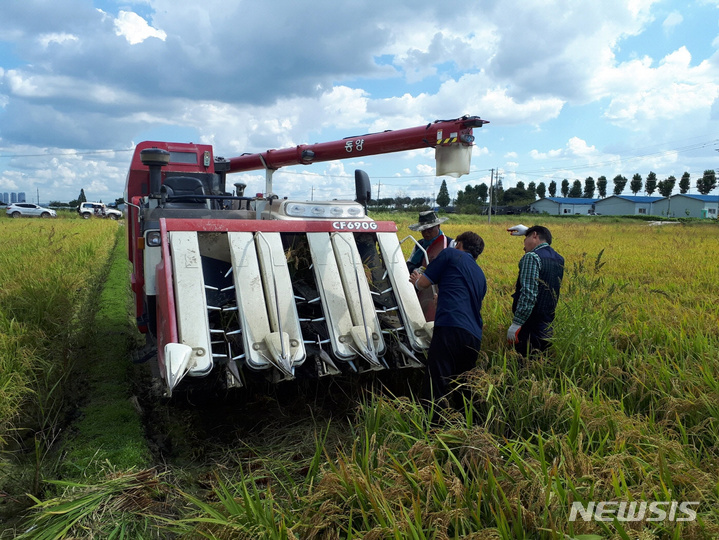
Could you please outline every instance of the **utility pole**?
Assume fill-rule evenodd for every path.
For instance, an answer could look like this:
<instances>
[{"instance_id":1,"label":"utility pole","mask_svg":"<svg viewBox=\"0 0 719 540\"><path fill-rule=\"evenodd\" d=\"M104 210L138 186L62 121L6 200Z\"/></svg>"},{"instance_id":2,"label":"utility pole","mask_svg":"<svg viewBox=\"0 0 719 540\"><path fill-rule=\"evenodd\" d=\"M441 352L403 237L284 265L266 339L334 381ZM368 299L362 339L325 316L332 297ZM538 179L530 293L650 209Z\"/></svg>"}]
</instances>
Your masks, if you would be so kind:
<instances>
[{"instance_id":1,"label":"utility pole","mask_svg":"<svg viewBox=\"0 0 719 540\"><path fill-rule=\"evenodd\" d=\"M491 169L490 183L489 192L488 216L488 224L491 223L491 218L492 198L492 193L493 189L492 188L494 172L494 169Z\"/></svg>"},{"instance_id":2,"label":"utility pole","mask_svg":"<svg viewBox=\"0 0 719 540\"><path fill-rule=\"evenodd\" d=\"M380 194L381 182L378 182L377 187L377 199L379 205Z\"/></svg>"},{"instance_id":3,"label":"utility pole","mask_svg":"<svg viewBox=\"0 0 719 540\"><path fill-rule=\"evenodd\" d=\"M315 200L313 199L314 189L314 185L312 185L311 188L311 201Z\"/></svg>"}]
</instances>

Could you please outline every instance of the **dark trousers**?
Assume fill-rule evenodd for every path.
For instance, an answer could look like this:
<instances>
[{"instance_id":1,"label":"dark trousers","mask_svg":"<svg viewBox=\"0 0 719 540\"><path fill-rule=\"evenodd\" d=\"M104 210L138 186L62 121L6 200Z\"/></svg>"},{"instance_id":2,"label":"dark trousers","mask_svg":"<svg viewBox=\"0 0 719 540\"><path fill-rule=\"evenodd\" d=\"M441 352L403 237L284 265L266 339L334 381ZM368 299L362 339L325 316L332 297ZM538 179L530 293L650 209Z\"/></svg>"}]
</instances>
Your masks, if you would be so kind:
<instances>
[{"instance_id":1,"label":"dark trousers","mask_svg":"<svg viewBox=\"0 0 719 540\"><path fill-rule=\"evenodd\" d=\"M550 343L548 340L552 335L551 323L541 321L527 322L521 328L519 333L517 342L515 344L515 350L521 355L526 358L532 354L543 352L549 347Z\"/></svg>"},{"instance_id":2,"label":"dark trousers","mask_svg":"<svg viewBox=\"0 0 719 540\"><path fill-rule=\"evenodd\" d=\"M437 401L446 396L452 389L452 380L467 371L475 367L482 340L462 328L435 326L427 357L427 367L424 377L422 391L422 398L426 400L433 400Z\"/></svg>"}]
</instances>

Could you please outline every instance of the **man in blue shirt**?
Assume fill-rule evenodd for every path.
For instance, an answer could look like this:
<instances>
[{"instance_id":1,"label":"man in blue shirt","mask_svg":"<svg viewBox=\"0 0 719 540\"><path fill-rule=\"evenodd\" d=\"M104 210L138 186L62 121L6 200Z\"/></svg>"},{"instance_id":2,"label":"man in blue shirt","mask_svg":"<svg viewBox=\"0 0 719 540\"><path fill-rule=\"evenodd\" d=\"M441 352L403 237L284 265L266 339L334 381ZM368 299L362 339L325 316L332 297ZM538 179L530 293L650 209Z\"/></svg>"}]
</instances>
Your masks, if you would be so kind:
<instances>
[{"instance_id":1,"label":"man in blue shirt","mask_svg":"<svg viewBox=\"0 0 719 540\"><path fill-rule=\"evenodd\" d=\"M476 260L484 248L484 241L475 233L467 231L458 236L455 242L455 249L445 249L428 265L424 273L413 271L409 280L419 291L438 284L438 301L432 340L428 351L427 366L422 393L422 398L438 400L446 396L451 389L452 380L475 366L481 344L483 323L481 315L482 302L486 292L486 279Z\"/></svg>"},{"instance_id":2,"label":"man in blue shirt","mask_svg":"<svg viewBox=\"0 0 719 540\"><path fill-rule=\"evenodd\" d=\"M552 234L546 227L538 226L527 228L523 226L517 226L507 230L524 234L524 254L519 263L519 274L516 284L512 307L513 317L512 323L508 330L507 337L509 343L514 345L516 351L525 357L532 353L546 350L550 344L549 339L552 335L551 325L554 319L564 270L564 258L551 248Z\"/></svg>"}]
</instances>

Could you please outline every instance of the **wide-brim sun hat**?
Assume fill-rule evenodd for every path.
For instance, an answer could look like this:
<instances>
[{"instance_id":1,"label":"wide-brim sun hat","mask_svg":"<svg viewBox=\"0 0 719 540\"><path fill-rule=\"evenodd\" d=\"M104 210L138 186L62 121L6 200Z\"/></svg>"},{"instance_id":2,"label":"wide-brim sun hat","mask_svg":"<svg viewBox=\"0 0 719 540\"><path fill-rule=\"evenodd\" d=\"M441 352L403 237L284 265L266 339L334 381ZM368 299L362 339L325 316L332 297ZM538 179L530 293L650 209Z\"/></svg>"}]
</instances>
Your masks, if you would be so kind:
<instances>
[{"instance_id":1,"label":"wide-brim sun hat","mask_svg":"<svg viewBox=\"0 0 719 540\"><path fill-rule=\"evenodd\" d=\"M413 231L422 231L429 228L439 225L447 221L450 218L444 217L440 218L434 211L427 211L419 213L419 222L413 225L409 225L409 229Z\"/></svg>"}]
</instances>

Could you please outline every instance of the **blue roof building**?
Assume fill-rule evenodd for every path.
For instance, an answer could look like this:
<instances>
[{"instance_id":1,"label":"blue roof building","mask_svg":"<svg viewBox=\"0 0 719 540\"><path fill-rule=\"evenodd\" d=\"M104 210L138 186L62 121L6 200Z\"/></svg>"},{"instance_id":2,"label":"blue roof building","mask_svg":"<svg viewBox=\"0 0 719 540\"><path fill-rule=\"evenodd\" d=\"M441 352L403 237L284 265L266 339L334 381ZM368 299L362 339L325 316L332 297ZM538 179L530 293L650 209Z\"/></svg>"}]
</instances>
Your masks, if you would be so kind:
<instances>
[{"instance_id":1,"label":"blue roof building","mask_svg":"<svg viewBox=\"0 0 719 540\"><path fill-rule=\"evenodd\" d=\"M657 215L654 209L654 204L663 199L663 197L655 196L612 195L595 203L595 212L604 215L635 215L639 214L646 215Z\"/></svg>"},{"instance_id":2,"label":"blue roof building","mask_svg":"<svg viewBox=\"0 0 719 540\"><path fill-rule=\"evenodd\" d=\"M600 199L593 198L547 197L533 202L530 206L533 212L541 213L545 212L551 215L577 215L575 214L587 215L593 212L595 202Z\"/></svg>"},{"instance_id":3,"label":"blue roof building","mask_svg":"<svg viewBox=\"0 0 719 540\"><path fill-rule=\"evenodd\" d=\"M688 194L676 194L662 200L655 204L655 214L670 217L688 217L717 219L719 212L719 195L710 195Z\"/></svg>"}]
</instances>

